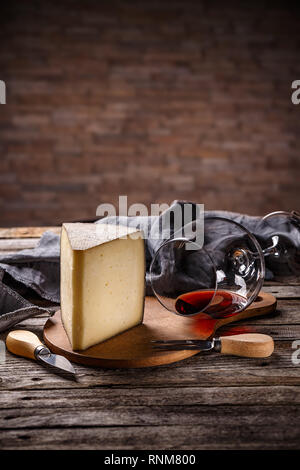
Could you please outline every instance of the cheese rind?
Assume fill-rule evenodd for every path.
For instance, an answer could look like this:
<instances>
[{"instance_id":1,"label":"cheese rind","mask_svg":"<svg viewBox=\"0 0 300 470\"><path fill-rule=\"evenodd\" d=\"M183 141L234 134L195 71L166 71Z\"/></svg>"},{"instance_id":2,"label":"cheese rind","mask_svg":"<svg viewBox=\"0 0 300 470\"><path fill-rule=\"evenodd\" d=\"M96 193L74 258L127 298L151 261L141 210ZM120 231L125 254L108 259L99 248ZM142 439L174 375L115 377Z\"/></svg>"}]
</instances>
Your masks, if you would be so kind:
<instances>
[{"instance_id":1,"label":"cheese rind","mask_svg":"<svg viewBox=\"0 0 300 470\"><path fill-rule=\"evenodd\" d=\"M118 226L119 227L99 224L95 231L95 224L63 224L61 239L61 308L63 324L73 349L85 349L93 345L110 338L128 329L141 323L143 318L145 279L145 259L144 242L141 232L131 228ZM113 238L116 234L124 238Z\"/></svg>"}]
</instances>

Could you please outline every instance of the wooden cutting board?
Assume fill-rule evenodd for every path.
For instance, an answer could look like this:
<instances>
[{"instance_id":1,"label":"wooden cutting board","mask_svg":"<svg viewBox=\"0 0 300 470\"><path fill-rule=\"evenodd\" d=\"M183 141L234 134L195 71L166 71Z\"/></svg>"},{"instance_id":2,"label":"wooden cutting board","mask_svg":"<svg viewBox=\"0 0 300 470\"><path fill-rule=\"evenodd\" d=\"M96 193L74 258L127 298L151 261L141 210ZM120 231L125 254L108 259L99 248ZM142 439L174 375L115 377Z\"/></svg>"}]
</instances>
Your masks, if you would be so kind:
<instances>
[{"instance_id":1,"label":"wooden cutting board","mask_svg":"<svg viewBox=\"0 0 300 470\"><path fill-rule=\"evenodd\" d=\"M153 297L146 297L145 306L144 323L110 339L82 351L73 351L62 324L60 310L47 321L44 328L44 341L53 353L61 354L71 361L86 365L107 368L130 368L149 367L172 363L188 358L198 353L198 351L185 350L181 351L153 351L151 347L151 341L160 339L189 339L193 338L206 339L212 335L217 329L224 325L238 320L271 313L276 309L276 299L273 295L261 292L255 303L242 312L223 319L214 320L205 314L200 314L191 318L186 318L168 311Z\"/></svg>"}]
</instances>

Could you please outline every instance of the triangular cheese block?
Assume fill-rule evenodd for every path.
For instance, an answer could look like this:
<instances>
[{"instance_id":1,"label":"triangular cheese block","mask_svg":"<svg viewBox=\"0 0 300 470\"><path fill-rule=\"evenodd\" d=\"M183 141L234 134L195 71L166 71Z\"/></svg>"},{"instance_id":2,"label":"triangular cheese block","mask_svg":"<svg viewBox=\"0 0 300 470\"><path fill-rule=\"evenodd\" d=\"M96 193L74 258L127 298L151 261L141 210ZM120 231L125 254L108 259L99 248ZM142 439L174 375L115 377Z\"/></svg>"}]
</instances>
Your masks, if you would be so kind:
<instances>
[{"instance_id":1,"label":"triangular cheese block","mask_svg":"<svg viewBox=\"0 0 300 470\"><path fill-rule=\"evenodd\" d=\"M143 316L145 280L145 258L144 241L141 232L134 228L106 224L74 223L67 223L62 226L61 241L61 310L63 324L73 349L81 350L110 338L142 322Z\"/></svg>"}]
</instances>

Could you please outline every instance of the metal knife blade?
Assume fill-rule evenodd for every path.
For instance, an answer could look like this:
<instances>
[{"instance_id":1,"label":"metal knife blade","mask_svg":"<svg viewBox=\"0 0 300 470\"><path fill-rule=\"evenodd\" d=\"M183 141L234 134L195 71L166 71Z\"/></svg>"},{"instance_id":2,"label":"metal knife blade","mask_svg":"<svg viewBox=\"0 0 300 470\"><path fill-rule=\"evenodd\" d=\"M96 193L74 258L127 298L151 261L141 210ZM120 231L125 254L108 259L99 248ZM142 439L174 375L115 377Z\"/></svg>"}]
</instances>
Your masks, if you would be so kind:
<instances>
[{"instance_id":1,"label":"metal knife blade","mask_svg":"<svg viewBox=\"0 0 300 470\"><path fill-rule=\"evenodd\" d=\"M76 378L75 370L69 360L64 357L60 355L54 354L46 347L42 346L36 347L35 355L36 359L45 366L53 369L53 371L62 373L73 378Z\"/></svg>"},{"instance_id":2,"label":"metal knife blade","mask_svg":"<svg viewBox=\"0 0 300 470\"><path fill-rule=\"evenodd\" d=\"M196 350L205 352L206 351L212 351L215 347L215 339L211 340L174 340L156 341L152 341L153 348L161 350Z\"/></svg>"}]
</instances>

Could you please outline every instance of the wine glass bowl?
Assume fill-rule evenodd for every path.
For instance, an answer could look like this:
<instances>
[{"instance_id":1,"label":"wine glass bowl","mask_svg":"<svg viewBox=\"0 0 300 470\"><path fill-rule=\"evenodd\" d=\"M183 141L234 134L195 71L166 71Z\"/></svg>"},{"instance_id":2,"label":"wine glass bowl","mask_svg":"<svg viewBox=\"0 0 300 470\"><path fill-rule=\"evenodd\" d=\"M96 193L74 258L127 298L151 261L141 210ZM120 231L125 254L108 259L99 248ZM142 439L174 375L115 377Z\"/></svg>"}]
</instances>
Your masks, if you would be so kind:
<instances>
[{"instance_id":1,"label":"wine glass bowl","mask_svg":"<svg viewBox=\"0 0 300 470\"><path fill-rule=\"evenodd\" d=\"M204 224L204 241L203 246L197 245L193 238L170 239L163 244L156 253L152 261L150 269L150 278L153 291L160 303L172 312L189 317L204 312L212 318L221 318L233 315L241 311L251 304L260 291L264 277L264 260L260 246L254 236L241 225L228 219L220 217L205 217Z\"/></svg>"},{"instance_id":2,"label":"wine glass bowl","mask_svg":"<svg viewBox=\"0 0 300 470\"><path fill-rule=\"evenodd\" d=\"M207 297L206 302L203 298L203 311L209 305L216 290L217 280L215 266L209 254L202 248L193 241L183 238L176 238L165 241L155 254L150 267L150 277L152 289L159 302L167 309L177 314L184 314L177 301L180 297L191 292L208 291L213 293L212 297ZM193 311L192 306L190 314L198 313L198 310Z\"/></svg>"}]
</instances>

